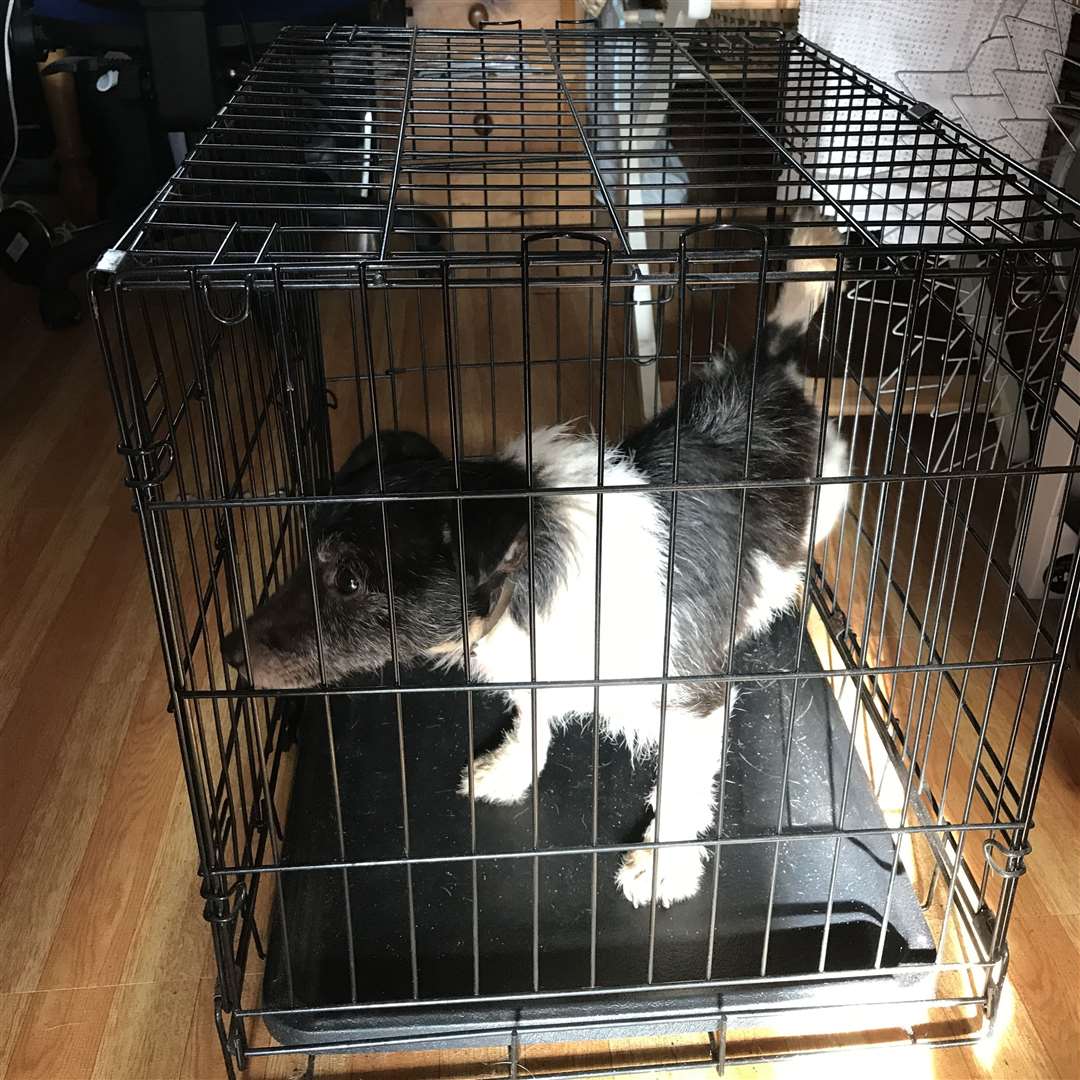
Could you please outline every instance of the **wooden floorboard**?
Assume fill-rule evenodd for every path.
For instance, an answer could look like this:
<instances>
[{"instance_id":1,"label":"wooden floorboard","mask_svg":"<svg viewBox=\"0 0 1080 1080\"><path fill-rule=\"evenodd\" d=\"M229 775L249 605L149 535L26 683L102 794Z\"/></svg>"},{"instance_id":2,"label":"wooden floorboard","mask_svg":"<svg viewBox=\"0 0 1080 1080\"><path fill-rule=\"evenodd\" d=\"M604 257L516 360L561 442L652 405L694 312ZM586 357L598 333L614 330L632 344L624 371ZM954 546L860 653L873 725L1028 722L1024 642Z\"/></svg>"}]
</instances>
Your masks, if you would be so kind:
<instances>
[{"instance_id":1,"label":"wooden floorboard","mask_svg":"<svg viewBox=\"0 0 1080 1080\"><path fill-rule=\"evenodd\" d=\"M0 1078L7 1080L217 1080L224 1076L213 1021L209 936L202 917L189 813L165 690L138 535L121 472L102 367L91 326L55 335L40 330L32 296L5 283L0 288L0 313L8 334L0 374L0 702ZM975 1047L938 1052L904 1048L731 1068L736 1077L1079 1077L1080 1062L1080 865L1075 824L1080 820L1080 726L1077 719L1077 679L1069 675L1054 733L1028 875L1022 883L1011 939L1010 982L996 1035ZM318 1075L422 1079L497 1075L498 1051L447 1050L424 1054L321 1059ZM668 1075L663 1068L682 1049L666 1039L649 1045L614 1040L607 1044L529 1049L525 1066L606 1068L635 1054L655 1063L654 1079ZM298 1075L304 1063L281 1058L252 1060L251 1080L277 1080Z\"/></svg>"}]
</instances>

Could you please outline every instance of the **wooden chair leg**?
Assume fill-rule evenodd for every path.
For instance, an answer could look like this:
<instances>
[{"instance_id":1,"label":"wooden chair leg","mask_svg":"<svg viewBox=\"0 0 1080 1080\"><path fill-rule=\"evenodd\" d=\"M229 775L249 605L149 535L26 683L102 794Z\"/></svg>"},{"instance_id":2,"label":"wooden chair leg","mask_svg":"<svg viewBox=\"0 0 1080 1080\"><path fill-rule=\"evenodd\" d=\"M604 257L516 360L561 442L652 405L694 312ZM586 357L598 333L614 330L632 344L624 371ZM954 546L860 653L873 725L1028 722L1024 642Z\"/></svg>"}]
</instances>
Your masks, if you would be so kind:
<instances>
[{"instance_id":1,"label":"wooden chair leg","mask_svg":"<svg viewBox=\"0 0 1080 1080\"><path fill-rule=\"evenodd\" d=\"M89 150L83 138L74 75L68 72L44 73L48 66L65 56L63 49L49 53L39 69L43 93L55 136L55 157L60 170L59 185L65 215L77 226L92 224L98 220L97 182L89 163Z\"/></svg>"}]
</instances>

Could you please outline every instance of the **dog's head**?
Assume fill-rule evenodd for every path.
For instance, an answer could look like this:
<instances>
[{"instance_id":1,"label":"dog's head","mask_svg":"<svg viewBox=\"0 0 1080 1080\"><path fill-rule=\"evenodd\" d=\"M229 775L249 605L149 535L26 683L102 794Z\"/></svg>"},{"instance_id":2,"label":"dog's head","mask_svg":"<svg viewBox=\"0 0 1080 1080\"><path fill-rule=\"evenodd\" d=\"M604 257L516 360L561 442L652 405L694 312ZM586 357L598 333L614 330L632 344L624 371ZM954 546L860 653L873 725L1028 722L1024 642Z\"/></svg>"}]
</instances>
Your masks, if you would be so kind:
<instances>
[{"instance_id":1,"label":"dog's head","mask_svg":"<svg viewBox=\"0 0 1080 1080\"><path fill-rule=\"evenodd\" d=\"M399 432L381 436L383 485L389 500L334 504L314 518L311 530L310 557L247 619L244 631L236 630L221 643L225 660L247 674L254 687L271 689L302 688L378 670L395 658L401 665L425 657L460 657L462 650L464 592L470 642L505 608L512 575L525 562L525 501L517 499L464 499L459 508L454 497L411 499L407 496L454 491L453 467L424 439ZM380 491L372 439L359 446L337 477L335 494L368 494ZM463 464L459 473L464 491L519 487L513 467L498 461Z\"/></svg>"}]
</instances>

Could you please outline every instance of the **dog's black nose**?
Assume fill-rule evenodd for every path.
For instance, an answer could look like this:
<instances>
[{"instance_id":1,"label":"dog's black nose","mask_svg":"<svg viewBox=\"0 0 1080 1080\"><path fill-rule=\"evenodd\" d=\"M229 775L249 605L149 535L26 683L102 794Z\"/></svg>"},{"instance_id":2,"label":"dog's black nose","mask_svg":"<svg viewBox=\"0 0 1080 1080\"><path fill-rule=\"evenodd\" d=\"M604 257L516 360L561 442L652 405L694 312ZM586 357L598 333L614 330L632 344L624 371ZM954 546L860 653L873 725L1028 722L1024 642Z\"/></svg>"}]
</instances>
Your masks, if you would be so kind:
<instances>
[{"instance_id":1,"label":"dog's black nose","mask_svg":"<svg viewBox=\"0 0 1080 1080\"><path fill-rule=\"evenodd\" d=\"M235 668L243 668L245 659L243 636L239 630L230 633L223 638L221 644L222 656L225 662Z\"/></svg>"}]
</instances>

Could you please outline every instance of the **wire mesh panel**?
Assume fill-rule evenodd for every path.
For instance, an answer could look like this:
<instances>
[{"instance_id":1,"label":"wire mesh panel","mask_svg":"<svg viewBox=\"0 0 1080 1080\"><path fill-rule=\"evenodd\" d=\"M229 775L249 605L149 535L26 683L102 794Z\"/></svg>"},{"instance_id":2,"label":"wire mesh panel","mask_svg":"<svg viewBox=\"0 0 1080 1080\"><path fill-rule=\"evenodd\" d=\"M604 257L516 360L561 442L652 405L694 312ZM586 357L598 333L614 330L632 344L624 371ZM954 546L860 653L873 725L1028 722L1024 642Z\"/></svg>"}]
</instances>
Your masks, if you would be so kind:
<instances>
[{"instance_id":1,"label":"wire mesh panel","mask_svg":"<svg viewBox=\"0 0 1080 1080\"><path fill-rule=\"evenodd\" d=\"M972 1037L994 1010L1077 593L1020 588L1038 492L1076 473L1077 455L1046 460L1047 440L1078 435L1077 359L1069 352L1075 203L949 124L798 38L768 31L386 32L336 27L285 31L93 280L95 310L148 562L215 946L219 1032L230 1069L254 1054L491 1044L516 1076L531 1044L646 1033L711 1033L688 1045L684 1065L769 1056L771 1032L852 1023L944 1043ZM701 456L700 386L741 396L743 410ZM707 816L679 834L663 827L692 778L708 797ZM795 469L760 464L797 427L807 450ZM761 613L743 583L771 575L788 600ZM491 752L517 755L513 791L492 781ZM560 622L550 605L572 577L589 587ZM788 505L806 514L783 566L778 551ZM670 880L689 855L694 881L677 893ZM513 664L496 655L509 626L517 636ZM1065 525L1054 522L1050 562L1062 551Z\"/></svg>"}]
</instances>

